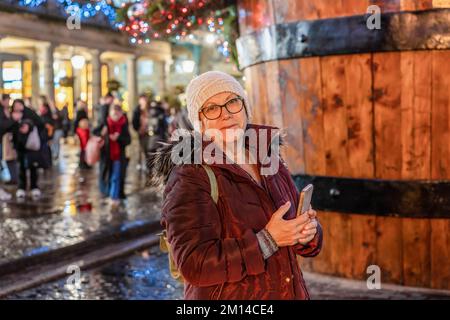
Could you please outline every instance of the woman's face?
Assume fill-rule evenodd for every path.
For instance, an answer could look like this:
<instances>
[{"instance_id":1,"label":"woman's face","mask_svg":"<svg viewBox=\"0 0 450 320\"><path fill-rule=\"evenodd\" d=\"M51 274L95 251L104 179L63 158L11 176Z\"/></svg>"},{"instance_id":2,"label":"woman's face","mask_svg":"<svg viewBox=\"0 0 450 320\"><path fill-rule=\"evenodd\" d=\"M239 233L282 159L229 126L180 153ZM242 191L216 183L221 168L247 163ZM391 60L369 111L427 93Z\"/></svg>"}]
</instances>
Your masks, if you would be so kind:
<instances>
[{"instance_id":1,"label":"woman's face","mask_svg":"<svg viewBox=\"0 0 450 320\"><path fill-rule=\"evenodd\" d=\"M23 117L23 112L24 108L23 104L19 102L15 102L12 107L12 116L15 121L21 121Z\"/></svg>"},{"instance_id":2,"label":"woman's face","mask_svg":"<svg viewBox=\"0 0 450 320\"><path fill-rule=\"evenodd\" d=\"M243 99L237 96L236 94L228 92L224 92L216 95L207 100L202 107L199 115L202 125L201 129L204 134L206 130L213 129L218 130L216 134L220 134L220 137L217 137L213 130L209 132L214 140L223 140L226 144L237 140L239 135L236 135L237 132L245 130L247 123L247 117L244 104ZM228 111L226 107L219 108L224 105L227 103ZM219 113L220 117L216 118Z\"/></svg>"},{"instance_id":3,"label":"woman's face","mask_svg":"<svg viewBox=\"0 0 450 320\"><path fill-rule=\"evenodd\" d=\"M121 110L116 108L111 108L109 114L110 118L114 121L118 121L121 117L123 114Z\"/></svg>"},{"instance_id":4,"label":"woman's face","mask_svg":"<svg viewBox=\"0 0 450 320\"><path fill-rule=\"evenodd\" d=\"M40 105L39 108L39 114L42 115L46 115L48 112L48 110L46 106L44 105Z\"/></svg>"}]
</instances>

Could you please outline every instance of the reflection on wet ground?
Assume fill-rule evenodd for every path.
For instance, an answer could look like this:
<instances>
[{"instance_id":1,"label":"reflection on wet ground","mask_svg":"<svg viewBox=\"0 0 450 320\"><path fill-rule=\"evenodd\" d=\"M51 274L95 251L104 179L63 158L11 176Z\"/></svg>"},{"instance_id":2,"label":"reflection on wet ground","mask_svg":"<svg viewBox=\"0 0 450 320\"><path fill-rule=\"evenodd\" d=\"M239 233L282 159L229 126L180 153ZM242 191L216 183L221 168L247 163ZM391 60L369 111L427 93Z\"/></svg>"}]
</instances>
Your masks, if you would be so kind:
<instances>
[{"instance_id":1,"label":"reflection on wet ground","mask_svg":"<svg viewBox=\"0 0 450 320\"><path fill-rule=\"evenodd\" d=\"M167 270L168 266L167 255L159 252L159 247L153 247L148 251L132 256L128 258L116 261L107 266L86 272L81 273L81 282L78 287L74 284L64 279L51 283L10 296L8 299L88 299L124 299L128 300L137 299L161 300L172 299L182 299L183 295L183 285L175 280L171 278Z\"/></svg>"},{"instance_id":2,"label":"reflection on wet ground","mask_svg":"<svg viewBox=\"0 0 450 320\"><path fill-rule=\"evenodd\" d=\"M41 173L39 183L42 193L42 198L36 202L28 198L20 202L15 199L9 202L0 202L0 263L26 255L30 255L77 243L96 233L111 227L116 227L126 223L158 220L160 212L160 196L151 190L145 188L145 177L136 170L136 159L131 159L128 171L126 186L126 193L128 197L123 206L118 212L111 212L107 199L103 199L98 189L97 174L97 168L90 170L78 170L78 151L76 146L64 145L62 149L62 156L52 169ZM8 191L15 192L14 188Z\"/></svg>"},{"instance_id":3,"label":"reflection on wet ground","mask_svg":"<svg viewBox=\"0 0 450 320\"><path fill-rule=\"evenodd\" d=\"M183 285L170 277L168 269L168 262L167 255L159 251L159 247L153 247L147 251L115 261L106 266L93 270L81 273L81 282L79 287L67 283L70 278L63 279L9 296L8 299L145 299L154 300L183 299ZM340 300L383 299L415 300L430 299L450 299L450 294L446 295L398 286L388 286L383 285L381 290L368 290L365 281L357 281L338 278L309 273L304 273L305 280L312 300L320 300L336 299Z\"/></svg>"},{"instance_id":4,"label":"reflection on wet ground","mask_svg":"<svg viewBox=\"0 0 450 320\"><path fill-rule=\"evenodd\" d=\"M0 263L26 255L33 255L79 242L110 227L119 227L125 229L141 224L146 221L159 219L160 199L156 192L144 188L145 179L136 171L136 159L132 159L130 163L126 188L128 198L122 211L112 213L106 201L102 199L97 187L97 170L81 171L77 169L77 149L72 146L64 146L62 159L52 170L44 174L40 183L44 198L36 202L29 200L21 203L14 201L0 204ZM167 255L159 252L159 247L154 247L148 251L115 261L106 266L94 270L81 272L81 286L66 285L67 278L47 284L10 296L9 299L181 299L183 295L183 286L171 278L168 271ZM365 282L345 280L313 274L305 273L305 279L312 299L449 299L450 295L443 295L398 287L379 290L368 290L365 286Z\"/></svg>"}]
</instances>

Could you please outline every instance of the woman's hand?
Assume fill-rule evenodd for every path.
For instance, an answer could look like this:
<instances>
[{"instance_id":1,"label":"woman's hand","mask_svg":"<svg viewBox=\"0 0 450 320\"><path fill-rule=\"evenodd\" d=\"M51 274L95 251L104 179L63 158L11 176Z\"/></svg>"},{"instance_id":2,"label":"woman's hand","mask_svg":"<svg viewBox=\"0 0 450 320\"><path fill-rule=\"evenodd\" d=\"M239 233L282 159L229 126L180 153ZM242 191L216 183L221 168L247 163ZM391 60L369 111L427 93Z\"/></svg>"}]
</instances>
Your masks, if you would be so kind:
<instances>
[{"instance_id":1,"label":"woman's hand","mask_svg":"<svg viewBox=\"0 0 450 320\"><path fill-rule=\"evenodd\" d=\"M309 239L311 235L312 225L310 225L306 231L306 227L310 221L309 215L305 213L299 216L294 219L288 220L283 219L284 214L289 210L291 203L287 202L276 211L272 216L270 220L266 226L266 229L270 234L276 243L278 247L289 246L295 245L301 241L305 241ZM304 231L307 233L302 233Z\"/></svg>"},{"instance_id":2,"label":"woman's hand","mask_svg":"<svg viewBox=\"0 0 450 320\"><path fill-rule=\"evenodd\" d=\"M117 140L120 134L117 132L114 133L109 135L110 140L115 141Z\"/></svg>"},{"instance_id":3,"label":"woman's hand","mask_svg":"<svg viewBox=\"0 0 450 320\"><path fill-rule=\"evenodd\" d=\"M317 232L317 229L318 223L316 219L317 213L310 205L310 209L302 215L307 215L309 218L309 222L305 224L303 229L301 232L302 236L299 240L298 242L303 245L305 245L311 241L315 236Z\"/></svg>"}]
</instances>

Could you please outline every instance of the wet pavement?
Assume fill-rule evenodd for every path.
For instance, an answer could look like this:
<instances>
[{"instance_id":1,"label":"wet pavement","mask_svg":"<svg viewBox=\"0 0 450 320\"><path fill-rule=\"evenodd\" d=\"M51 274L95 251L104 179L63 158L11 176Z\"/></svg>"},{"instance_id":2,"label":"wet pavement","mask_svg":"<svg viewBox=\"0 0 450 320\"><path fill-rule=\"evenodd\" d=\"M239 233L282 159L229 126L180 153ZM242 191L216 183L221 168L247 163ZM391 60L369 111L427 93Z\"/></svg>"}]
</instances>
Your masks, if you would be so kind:
<instances>
[{"instance_id":1,"label":"wet pavement","mask_svg":"<svg viewBox=\"0 0 450 320\"><path fill-rule=\"evenodd\" d=\"M29 299L58 300L62 299L71 300L87 299L92 300L118 299L123 300L168 300L183 299L183 285L170 277L167 271L168 262L166 254L159 252L159 247L154 247L149 250L132 256L128 258L116 261L106 266L86 272L82 272L80 276L80 284L78 287L70 282L69 278L65 278L55 282L47 284L16 294L9 296L8 299Z\"/></svg>"},{"instance_id":2,"label":"wet pavement","mask_svg":"<svg viewBox=\"0 0 450 320\"><path fill-rule=\"evenodd\" d=\"M132 158L129 166L126 187L127 199L122 209L118 212L112 212L107 202L102 199L97 186L97 169L87 171L78 169L77 148L72 145L64 145L62 157L53 169L43 174L40 181L40 185L43 195L42 200L19 202L15 200L0 204L0 263L77 243L111 228L132 226L147 221L159 220L161 199L158 192L145 188L145 177L136 169L137 159ZM66 284L67 278L46 284L9 296L8 299L183 299L183 285L171 278L168 271L167 255L160 252L157 246L148 250L110 263L100 268L82 272L80 287ZM424 290L407 288L398 286L385 286L380 290L368 290L364 282L336 278L304 272L304 276L312 299L443 299L450 300L450 296Z\"/></svg>"},{"instance_id":3,"label":"wet pavement","mask_svg":"<svg viewBox=\"0 0 450 320\"><path fill-rule=\"evenodd\" d=\"M183 299L183 285L170 277L168 270L168 264L167 255L159 251L159 247L152 247L150 249L126 258L113 262L109 265L81 273L79 288L72 284L67 284L69 277L9 296L7 299L43 299L47 300L72 299L85 299L94 300L98 299L135 300L174 300ZM370 290L366 288L365 282L338 278L309 273L304 273L305 279L312 300L326 300L330 299L345 300L390 299L403 300L407 299L418 300L441 299L450 300L450 295L445 295L421 289L388 285L378 290Z\"/></svg>"},{"instance_id":4,"label":"wet pavement","mask_svg":"<svg viewBox=\"0 0 450 320\"><path fill-rule=\"evenodd\" d=\"M15 198L8 202L0 202L0 263L70 245L80 242L91 236L102 232L108 228L139 223L145 221L155 221L159 219L161 199L157 193L145 187L145 177L136 169L137 159L131 158L128 170L125 191L128 196L122 208L116 212L111 211L107 200L102 198L98 188L97 175L97 168L90 170L78 170L78 148L72 144L62 145L62 151L60 159L51 170L40 173L39 186L42 192L42 198L36 202L28 199L19 203ZM136 145L131 145L132 154L136 155ZM15 192L14 188L8 186L7 191Z\"/></svg>"}]
</instances>

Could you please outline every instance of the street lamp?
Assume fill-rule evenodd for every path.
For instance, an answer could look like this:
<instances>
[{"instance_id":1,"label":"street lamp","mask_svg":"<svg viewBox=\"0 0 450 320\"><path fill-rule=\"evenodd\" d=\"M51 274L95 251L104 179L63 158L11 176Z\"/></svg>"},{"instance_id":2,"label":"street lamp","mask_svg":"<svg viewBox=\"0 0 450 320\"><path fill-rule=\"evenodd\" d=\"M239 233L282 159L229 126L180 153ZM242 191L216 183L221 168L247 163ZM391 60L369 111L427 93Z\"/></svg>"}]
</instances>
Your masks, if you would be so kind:
<instances>
[{"instance_id":1,"label":"street lamp","mask_svg":"<svg viewBox=\"0 0 450 320\"><path fill-rule=\"evenodd\" d=\"M206 37L206 42L209 44L213 44L216 40L216 36L213 34L208 34Z\"/></svg>"},{"instance_id":2,"label":"street lamp","mask_svg":"<svg viewBox=\"0 0 450 320\"><path fill-rule=\"evenodd\" d=\"M194 71L195 65L195 61L191 60L183 60L181 64L183 72L186 73L192 73Z\"/></svg>"},{"instance_id":3,"label":"street lamp","mask_svg":"<svg viewBox=\"0 0 450 320\"><path fill-rule=\"evenodd\" d=\"M85 64L85 60L84 56L80 55L73 55L71 59L71 63L73 67L73 68L78 70L82 69Z\"/></svg>"}]
</instances>

